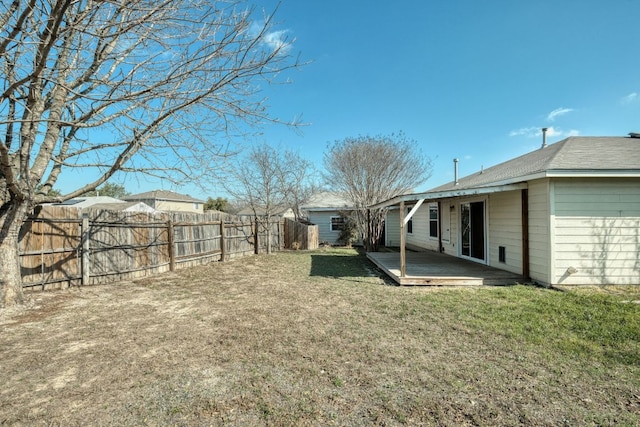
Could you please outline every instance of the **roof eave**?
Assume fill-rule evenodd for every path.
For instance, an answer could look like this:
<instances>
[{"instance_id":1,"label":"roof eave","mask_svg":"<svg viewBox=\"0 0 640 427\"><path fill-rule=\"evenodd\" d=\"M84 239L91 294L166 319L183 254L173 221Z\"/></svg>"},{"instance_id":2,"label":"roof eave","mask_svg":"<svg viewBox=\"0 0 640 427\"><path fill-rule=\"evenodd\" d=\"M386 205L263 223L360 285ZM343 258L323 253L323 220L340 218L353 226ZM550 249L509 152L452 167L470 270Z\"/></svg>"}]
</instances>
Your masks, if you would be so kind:
<instances>
[{"instance_id":1,"label":"roof eave","mask_svg":"<svg viewBox=\"0 0 640 427\"><path fill-rule=\"evenodd\" d=\"M579 178L596 177L602 177L613 178L620 177L622 178L627 177L640 177L640 169L613 169L607 170L605 169L601 170L597 169L587 170L570 170L547 170L545 176L550 178L557 177L575 177Z\"/></svg>"},{"instance_id":2,"label":"roof eave","mask_svg":"<svg viewBox=\"0 0 640 427\"><path fill-rule=\"evenodd\" d=\"M416 202L419 200L435 200L449 198L488 194L507 191L519 190L528 188L527 182L519 182L508 184L487 186L456 189L434 192L418 193L398 196L383 202L370 206L369 209L378 209L396 205L402 202Z\"/></svg>"}]
</instances>

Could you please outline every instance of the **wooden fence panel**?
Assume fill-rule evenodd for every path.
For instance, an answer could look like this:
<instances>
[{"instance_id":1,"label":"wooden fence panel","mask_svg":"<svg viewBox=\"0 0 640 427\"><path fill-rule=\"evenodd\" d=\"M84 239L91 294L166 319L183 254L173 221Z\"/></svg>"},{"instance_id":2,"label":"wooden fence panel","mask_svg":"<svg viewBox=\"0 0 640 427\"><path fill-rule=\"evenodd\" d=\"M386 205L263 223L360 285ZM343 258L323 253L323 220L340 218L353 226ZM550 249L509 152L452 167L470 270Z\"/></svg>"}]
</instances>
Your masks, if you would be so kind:
<instances>
[{"instance_id":1,"label":"wooden fence panel","mask_svg":"<svg viewBox=\"0 0 640 427\"><path fill-rule=\"evenodd\" d=\"M134 278L169 270L168 234L167 227L168 219L165 214L98 210L86 210L90 218L89 243L89 275L93 284L111 280L105 276L116 276L121 279L126 278Z\"/></svg>"},{"instance_id":2,"label":"wooden fence panel","mask_svg":"<svg viewBox=\"0 0 640 427\"><path fill-rule=\"evenodd\" d=\"M225 260L254 253L256 240L254 223L222 213L206 214L172 213L147 213L53 207L40 208L21 228L20 253L24 287L42 286L42 288L66 286L74 284L91 284L139 277L162 272L175 268L183 268L222 259L223 251ZM280 250L284 247L283 224L278 221L270 224L272 250ZM257 238L261 252L266 252L266 228L259 228L260 234Z\"/></svg>"},{"instance_id":3,"label":"wooden fence panel","mask_svg":"<svg viewBox=\"0 0 640 427\"><path fill-rule=\"evenodd\" d=\"M245 256L254 253L254 247L255 237L253 231L253 224L249 222L236 221L234 222L225 223L224 227L225 231L225 236L224 240L225 244L225 254L228 259Z\"/></svg>"},{"instance_id":4,"label":"wooden fence panel","mask_svg":"<svg viewBox=\"0 0 640 427\"><path fill-rule=\"evenodd\" d=\"M313 224L307 224L299 222L286 218L284 222L284 229L283 233L284 237L284 247L288 249L299 249L308 250L317 249L319 246L319 233L318 226Z\"/></svg>"},{"instance_id":5,"label":"wooden fence panel","mask_svg":"<svg viewBox=\"0 0 640 427\"><path fill-rule=\"evenodd\" d=\"M54 207L40 208L25 223L21 229L19 247L22 279L25 287L62 287L81 278L81 270L79 249L81 240L80 227L80 221L76 210L72 211L62 208Z\"/></svg>"}]
</instances>

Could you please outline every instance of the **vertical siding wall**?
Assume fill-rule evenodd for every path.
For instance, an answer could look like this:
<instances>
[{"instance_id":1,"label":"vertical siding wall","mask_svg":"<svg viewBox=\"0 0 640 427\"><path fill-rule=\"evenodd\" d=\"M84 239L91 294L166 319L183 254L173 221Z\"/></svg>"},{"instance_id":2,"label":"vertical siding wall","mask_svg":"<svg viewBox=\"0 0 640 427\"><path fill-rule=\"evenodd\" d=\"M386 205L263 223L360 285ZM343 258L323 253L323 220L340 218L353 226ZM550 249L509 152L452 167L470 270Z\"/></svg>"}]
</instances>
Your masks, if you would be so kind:
<instances>
[{"instance_id":1,"label":"vertical siding wall","mask_svg":"<svg viewBox=\"0 0 640 427\"><path fill-rule=\"evenodd\" d=\"M429 202L425 201L412 217L412 233L406 233L406 244L408 248L419 249L438 250L438 239L429 239ZM406 207L405 215L411 210L411 206Z\"/></svg>"},{"instance_id":2,"label":"vertical siding wall","mask_svg":"<svg viewBox=\"0 0 640 427\"><path fill-rule=\"evenodd\" d=\"M385 245L389 247L400 247L400 232L399 213L399 209L391 209L387 211L387 216L385 222Z\"/></svg>"},{"instance_id":3,"label":"vertical siding wall","mask_svg":"<svg viewBox=\"0 0 640 427\"><path fill-rule=\"evenodd\" d=\"M491 194L488 199L488 264L494 267L522 275L522 205L521 190ZM506 262L499 262L499 246L505 247Z\"/></svg>"},{"instance_id":4,"label":"vertical siding wall","mask_svg":"<svg viewBox=\"0 0 640 427\"><path fill-rule=\"evenodd\" d=\"M554 229L555 239L553 247L554 253L553 283L562 284L640 284L640 184L637 179L601 179L554 179Z\"/></svg>"},{"instance_id":5,"label":"vertical siding wall","mask_svg":"<svg viewBox=\"0 0 640 427\"><path fill-rule=\"evenodd\" d=\"M529 266L531 279L540 283L549 284L551 280L550 275L550 212L549 179L543 179L529 182L528 187L529 205L529 251L530 255Z\"/></svg>"}]
</instances>

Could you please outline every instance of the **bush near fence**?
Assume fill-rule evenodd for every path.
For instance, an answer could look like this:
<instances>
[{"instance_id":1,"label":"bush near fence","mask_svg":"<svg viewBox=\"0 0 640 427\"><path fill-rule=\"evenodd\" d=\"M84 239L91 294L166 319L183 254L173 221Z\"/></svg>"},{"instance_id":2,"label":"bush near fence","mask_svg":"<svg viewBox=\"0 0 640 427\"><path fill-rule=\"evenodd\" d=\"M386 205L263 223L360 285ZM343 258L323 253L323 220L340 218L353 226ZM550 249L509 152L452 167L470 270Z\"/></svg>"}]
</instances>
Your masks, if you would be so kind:
<instances>
[{"instance_id":1,"label":"bush near fence","mask_svg":"<svg viewBox=\"0 0 640 427\"><path fill-rule=\"evenodd\" d=\"M210 262L230 259L266 251L267 229L266 224L245 220L220 212L200 214L178 213L149 213L83 209L64 207L46 206L38 208L22 227L19 246L23 286L27 288L48 289L84 284L93 284L141 277ZM279 218L269 225L272 251L284 248L283 226Z\"/></svg>"}]
</instances>

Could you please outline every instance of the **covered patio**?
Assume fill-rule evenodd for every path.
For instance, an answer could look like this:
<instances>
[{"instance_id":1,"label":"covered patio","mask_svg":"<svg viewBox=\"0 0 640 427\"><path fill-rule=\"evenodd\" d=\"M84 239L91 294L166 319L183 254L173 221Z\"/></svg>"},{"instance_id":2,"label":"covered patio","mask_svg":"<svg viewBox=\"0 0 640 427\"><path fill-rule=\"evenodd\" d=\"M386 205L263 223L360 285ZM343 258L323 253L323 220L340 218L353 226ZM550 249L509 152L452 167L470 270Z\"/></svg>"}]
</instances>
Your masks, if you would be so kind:
<instances>
[{"instance_id":1,"label":"covered patio","mask_svg":"<svg viewBox=\"0 0 640 427\"><path fill-rule=\"evenodd\" d=\"M520 275L456 257L432 251L416 252L407 251L405 255L406 262L405 266L406 270L404 275L401 274L401 252L368 252L367 256L374 264L400 285L509 285L523 282L524 278Z\"/></svg>"}]
</instances>

